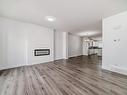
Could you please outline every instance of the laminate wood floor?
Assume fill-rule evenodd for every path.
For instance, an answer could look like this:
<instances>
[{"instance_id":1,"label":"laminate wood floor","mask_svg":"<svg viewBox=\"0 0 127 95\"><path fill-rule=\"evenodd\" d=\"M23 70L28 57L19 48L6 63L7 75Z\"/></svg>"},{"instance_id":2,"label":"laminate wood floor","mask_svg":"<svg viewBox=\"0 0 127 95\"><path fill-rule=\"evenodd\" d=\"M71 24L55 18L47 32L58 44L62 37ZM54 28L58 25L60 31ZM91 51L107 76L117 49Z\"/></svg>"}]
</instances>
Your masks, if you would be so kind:
<instances>
[{"instance_id":1,"label":"laminate wood floor","mask_svg":"<svg viewBox=\"0 0 127 95\"><path fill-rule=\"evenodd\" d=\"M96 56L87 57L83 56L79 57L71 58L67 60L58 60L58 61L41 64L36 65L32 66L23 67L12 69L1 71L0 72L0 95L127 95L127 77L123 75L118 74L107 71L101 70L101 59Z\"/></svg>"}]
</instances>

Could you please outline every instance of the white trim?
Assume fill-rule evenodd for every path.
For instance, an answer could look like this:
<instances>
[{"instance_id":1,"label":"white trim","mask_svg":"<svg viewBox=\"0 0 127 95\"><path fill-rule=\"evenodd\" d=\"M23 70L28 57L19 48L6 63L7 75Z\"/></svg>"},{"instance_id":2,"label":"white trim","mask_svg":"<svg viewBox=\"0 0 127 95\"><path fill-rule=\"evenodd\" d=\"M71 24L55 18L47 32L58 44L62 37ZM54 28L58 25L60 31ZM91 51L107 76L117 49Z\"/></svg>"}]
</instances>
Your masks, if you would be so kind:
<instances>
[{"instance_id":1,"label":"white trim","mask_svg":"<svg viewBox=\"0 0 127 95\"><path fill-rule=\"evenodd\" d=\"M20 67L27 66L26 64L13 64L12 66L12 63L10 67L10 65L2 66L0 66L0 70L4 70L9 69Z\"/></svg>"},{"instance_id":2,"label":"white trim","mask_svg":"<svg viewBox=\"0 0 127 95\"><path fill-rule=\"evenodd\" d=\"M102 65L102 69L108 70L114 72L122 74L127 75L127 68L115 66L111 65L106 65L108 66L104 65L106 66Z\"/></svg>"}]
</instances>

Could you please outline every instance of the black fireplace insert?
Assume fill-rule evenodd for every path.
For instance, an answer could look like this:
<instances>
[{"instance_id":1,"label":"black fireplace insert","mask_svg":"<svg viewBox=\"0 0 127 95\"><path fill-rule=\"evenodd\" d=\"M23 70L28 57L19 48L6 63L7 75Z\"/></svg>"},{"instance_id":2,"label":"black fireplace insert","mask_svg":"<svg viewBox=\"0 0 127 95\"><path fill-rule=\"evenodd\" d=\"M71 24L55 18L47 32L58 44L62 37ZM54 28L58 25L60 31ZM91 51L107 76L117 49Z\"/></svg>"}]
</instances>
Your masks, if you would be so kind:
<instances>
[{"instance_id":1,"label":"black fireplace insert","mask_svg":"<svg viewBox=\"0 0 127 95\"><path fill-rule=\"evenodd\" d=\"M41 56L50 55L50 49L35 49L34 52L34 56Z\"/></svg>"}]
</instances>

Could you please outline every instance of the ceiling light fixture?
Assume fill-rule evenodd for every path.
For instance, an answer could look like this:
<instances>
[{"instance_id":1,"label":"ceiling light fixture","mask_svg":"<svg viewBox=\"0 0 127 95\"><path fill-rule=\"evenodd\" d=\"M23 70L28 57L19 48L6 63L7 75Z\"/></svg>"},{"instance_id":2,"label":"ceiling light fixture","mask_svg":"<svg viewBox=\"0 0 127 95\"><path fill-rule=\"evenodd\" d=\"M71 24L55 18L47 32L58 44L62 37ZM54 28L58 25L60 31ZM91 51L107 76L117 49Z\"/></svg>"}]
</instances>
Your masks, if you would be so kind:
<instances>
[{"instance_id":1,"label":"ceiling light fixture","mask_svg":"<svg viewBox=\"0 0 127 95\"><path fill-rule=\"evenodd\" d=\"M46 16L46 20L52 22L56 20L56 17L52 16Z\"/></svg>"}]
</instances>

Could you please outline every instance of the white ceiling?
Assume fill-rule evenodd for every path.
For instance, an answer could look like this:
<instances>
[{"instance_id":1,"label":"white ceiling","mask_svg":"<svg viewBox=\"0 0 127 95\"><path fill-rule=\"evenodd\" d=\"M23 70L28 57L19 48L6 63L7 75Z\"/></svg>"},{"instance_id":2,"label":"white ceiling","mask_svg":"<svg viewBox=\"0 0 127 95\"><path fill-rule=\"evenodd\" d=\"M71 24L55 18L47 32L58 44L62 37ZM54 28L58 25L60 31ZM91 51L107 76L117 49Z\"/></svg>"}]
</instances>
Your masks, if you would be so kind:
<instances>
[{"instance_id":1,"label":"white ceiling","mask_svg":"<svg viewBox=\"0 0 127 95\"><path fill-rule=\"evenodd\" d=\"M48 27L53 28L54 28L57 30L71 32L77 34L75 33L86 31L100 31L101 33L101 19L123 11L127 10L127 0L0 0L0 16L18 20L32 23L37 24ZM56 21L54 22L49 22L45 20L46 15L47 16L54 16L56 17Z\"/></svg>"}]
</instances>

